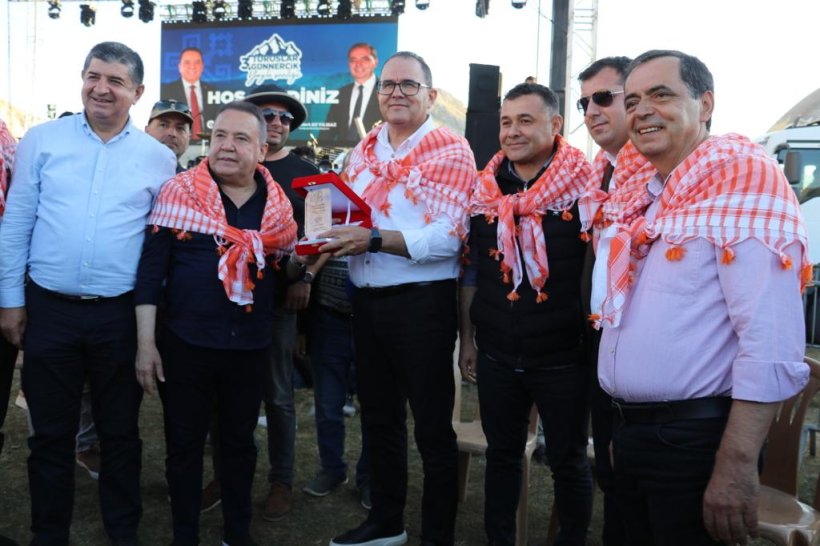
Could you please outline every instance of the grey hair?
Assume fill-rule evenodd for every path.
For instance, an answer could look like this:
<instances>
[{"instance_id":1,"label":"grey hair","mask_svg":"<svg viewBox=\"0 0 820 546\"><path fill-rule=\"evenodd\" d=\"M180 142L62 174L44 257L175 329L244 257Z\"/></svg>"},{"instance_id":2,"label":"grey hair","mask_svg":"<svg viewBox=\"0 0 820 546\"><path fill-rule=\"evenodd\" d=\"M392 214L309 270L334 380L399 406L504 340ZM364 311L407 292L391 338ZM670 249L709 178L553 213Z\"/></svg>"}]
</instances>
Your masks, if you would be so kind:
<instances>
[{"instance_id":1,"label":"grey hair","mask_svg":"<svg viewBox=\"0 0 820 546\"><path fill-rule=\"evenodd\" d=\"M85 60L83 68L83 75L87 71L91 63L92 59L98 59L107 63L119 63L124 65L128 68L129 76L133 83L137 86L143 84L144 72L144 68L143 63L138 53L121 43L117 42L103 42L94 46L88 54Z\"/></svg>"}]
</instances>

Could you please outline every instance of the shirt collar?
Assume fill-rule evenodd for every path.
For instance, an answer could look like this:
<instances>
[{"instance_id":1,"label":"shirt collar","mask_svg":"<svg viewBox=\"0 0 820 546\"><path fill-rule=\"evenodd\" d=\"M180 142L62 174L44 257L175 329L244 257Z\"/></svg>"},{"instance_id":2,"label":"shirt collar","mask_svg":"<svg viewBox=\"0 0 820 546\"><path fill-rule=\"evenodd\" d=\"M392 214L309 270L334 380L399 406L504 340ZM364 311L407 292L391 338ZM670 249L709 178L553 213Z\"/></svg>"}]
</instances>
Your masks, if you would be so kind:
<instances>
[{"instance_id":1,"label":"shirt collar","mask_svg":"<svg viewBox=\"0 0 820 546\"><path fill-rule=\"evenodd\" d=\"M660 196L662 192L667 179L663 179L660 174L656 172L656 173L648 183L647 182L646 188L649 194L655 199L656 199Z\"/></svg>"},{"instance_id":2,"label":"shirt collar","mask_svg":"<svg viewBox=\"0 0 820 546\"><path fill-rule=\"evenodd\" d=\"M605 150L604 151L604 155L605 157L613 167L617 167L617 156L612 154Z\"/></svg>"},{"instance_id":3,"label":"shirt collar","mask_svg":"<svg viewBox=\"0 0 820 546\"><path fill-rule=\"evenodd\" d=\"M402 157L408 154L427 134L435 129L435 125L432 120L432 117L428 115L424 123L408 138L398 147L394 151L389 141L388 131L389 123L385 122L382 129L377 136L377 141L379 145L386 147L390 150L393 156L398 157Z\"/></svg>"},{"instance_id":4,"label":"shirt collar","mask_svg":"<svg viewBox=\"0 0 820 546\"><path fill-rule=\"evenodd\" d=\"M76 116L86 134L91 137L101 141L100 137L96 133L88 121L86 112L82 111L82 116ZM106 142L106 144L111 144L129 135L133 129L133 124L130 115L122 131Z\"/></svg>"}]
</instances>

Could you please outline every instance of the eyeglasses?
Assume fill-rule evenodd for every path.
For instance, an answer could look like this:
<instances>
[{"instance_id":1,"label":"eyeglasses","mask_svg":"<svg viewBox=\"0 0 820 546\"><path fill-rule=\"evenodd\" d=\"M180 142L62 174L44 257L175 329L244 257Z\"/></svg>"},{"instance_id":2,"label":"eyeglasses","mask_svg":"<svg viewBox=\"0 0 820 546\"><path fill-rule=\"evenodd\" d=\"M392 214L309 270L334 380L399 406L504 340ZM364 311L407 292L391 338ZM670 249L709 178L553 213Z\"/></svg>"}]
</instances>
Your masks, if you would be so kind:
<instances>
[{"instance_id":1,"label":"eyeglasses","mask_svg":"<svg viewBox=\"0 0 820 546\"><path fill-rule=\"evenodd\" d=\"M413 80L403 80L399 82L387 80L378 81L377 88L377 92L382 95L392 95L397 85L404 96L414 96L418 94L421 88L431 88L429 86Z\"/></svg>"},{"instance_id":2,"label":"eyeglasses","mask_svg":"<svg viewBox=\"0 0 820 546\"><path fill-rule=\"evenodd\" d=\"M603 107L608 107L613 103L614 95L623 94L624 90L616 91L607 90L603 91L599 91L591 94L591 96L581 97L577 102L577 108L582 114L586 114L587 109L589 105L590 99L597 105Z\"/></svg>"},{"instance_id":3,"label":"eyeglasses","mask_svg":"<svg viewBox=\"0 0 820 546\"><path fill-rule=\"evenodd\" d=\"M280 124L288 126L292 126L291 125L295 118L292 114L286 111L281 111L269 108L265 108L261 110L264 118L267 123L272 123L277 116L278 116Z\"/></svg>"},{"instance_id":4,"label":"eyeglasses","mask_svg":"<svg viewBox=\"0 0 820 546\"><path fill-rule=\"evenodd\" d=\"M186 115L191 116L191 112L189 107L187 103L174 100L160 100L154 104L152 110L172 110Z\"/></svg>"}]
</instances>

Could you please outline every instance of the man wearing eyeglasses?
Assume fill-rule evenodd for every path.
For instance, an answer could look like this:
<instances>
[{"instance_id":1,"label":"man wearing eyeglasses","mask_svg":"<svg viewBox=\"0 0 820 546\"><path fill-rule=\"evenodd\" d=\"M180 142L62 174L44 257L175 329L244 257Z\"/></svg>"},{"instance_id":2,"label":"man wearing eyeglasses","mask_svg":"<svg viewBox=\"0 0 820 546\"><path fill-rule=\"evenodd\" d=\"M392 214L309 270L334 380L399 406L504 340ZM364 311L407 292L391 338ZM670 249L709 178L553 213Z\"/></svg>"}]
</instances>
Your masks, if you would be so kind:
<instances>
[{"instance_id":1,"label":"man wearing eyeglasses","mask_svg":"<svg viewBox=\"0 0 820 546\"><path fill-rule=\"evenodd\" d=\"M307 308L311 291L311 283L320 268L315 264L309 267L302 278L288 287L283 300L277 301L274 310L274 338L271 347L271 358L265 396L265 409L267 421L268 449L270 467L268 477L270 488L264 505L263 516L267 521L276 521L290 513L294 472L296 419L293 390L293 356L297 339L297 313ZM319 170L312 164L290 152L286 147L290 133L301 125L308 115L305 107L283 89L275 85L263 85L252 90L243 100L258 105L266 121L268 147L263 164L282 188L290 201L300 237L304 234L304 200L293 189L291 183L294 178L318 174Z\"/></svg>"},{"instance_id":2,"label":"man wearing eyeglasses","mask_svg":"<svg viewBox=\"0 0 820 546\"><path fill-rule=\"evenodd\" d=\"M187 149L190 141L193 118L187 104L172 100L161 100L154 104L145 132L164 144L175 153L178 162ZM176 172L179 173L185 170L177 161Z\"/></svg>"},{"instance_id":3,"label":"man wearing eyeglasses","mask_svg":"<svg viewBox=\"0 0 820 546\"><path fill-rule=\"evenodd\" d=\"M136 332L133 292L147 216L162 184L174 176L174 156L169 149L135 127L128 112L143 94L143 64L137 52L118 42L102 42L91 49L82 68L82 100L85 112L39 125L26 133L17 150L16 163L0 235L0 327L8 340L25 351L22 381L33 429L28 463L33 537L33 544L68 544L73 505L74 451L84 382L89 381L95 423L101 444L100 507L106 531L114 544L136 544L141 508L140 484L141 446L138 429L138 414L142 393L135 375Z\"/></svg>"},{"instance_id":4,"label":"man wearing eyeglasses","mask_svg":"<svg viewBox=\"0 0 820 546\"><path fill-rule=\"evenodd\" d=\"M320 135L319 139L323 145L354 146L360 139L355 120L359 119L366 134L374 125L382 119L376 89L378 81L375 75L378 59L376 49L368 43L360 42L349 47L348 58L349 69L353 82L340 88L338 103L330 106L326 121L330 128Z\"/></svg>"},{"instance_id":5,"label":"man wearing eyeglasses","mask_svg":"<svg viewBox=\"0 0 820 546\"><path fill-rule=\"evenodd\" d=\"M600 149L593 162L593 171L588 188L598 191L598 198L603 199L615 189L614 176L618 154L625 145L635 148L629 143L623 95L623 87L626 70L631 59L624 57L606 57L596 61L579 74L578 80L581 86L581 96L577 105L584 118L589 133ZM600 387L597 378L597 363L600 332L588 324L587 331L591 369L590 376L590 408L595 456L596 480L604 495L604 520L602 539L604 546L621 546L625 544L623 526L613 492L613 475L608 450L611 439L613 418L611 399ZM591 314L590 304L593 266L595 262L594 244L587 246L582 279L582 301L585 317Z\"/></svg>"},{"instance_id":6,"label":"man wearing eyeglasses","mask_svg":"<svg viewBox=\"0 0 820 546\"><path fill-rule=\"evenodd\" d=\"M592 484L586 453L587 392L588 374L584 356L584 327L579 284L586 244L579 237L581 229L577 202L592 171L583 153L567 143L560 134L562 123L556 95L544 85L521 83L509 91L501 104L499 141L501 149L481 173L471 201L470 260L460 288L460 365L464 379L477 383L482 427L487 439L484 522L489 544L511 546L516 543L516 511L521 491L522 463L532 405L536 406L544 428L547 457L554 478L555 504L561 526L556 544L584 545L590 517Z\"/></svg>"},{"instance_id":7,"label":"man wearing eyeglasses","mask_svg":"<svg viewBox=\"0 0 820 546\"><path fill-rule=\"evenodd\" d=\"M437 97L429 67L421 57L411 52L398 52L385 63L377 89L381 112L386 123L370 131L352 152L345 174L353 189L371 206L373 229L356 226L335 227L326 235L335 239L319 249L337 256L349 256L350 279L356 287L353 296L353 331L363 423L368 434L372 509L365 523L333 539L331 545L403 545L407 540L403 517L407 488L407 443L406 406L408 402L415 418L415 439L424 464L421 537L422 545L453 545L457 497L457 444L451 421L454 399L452 360L457 327L456 281L460 271L459 257L468 228L467 204L475 179L474 157L465 140L445 128L436 128L429 114Z\"/></svg>"},{"instance_id":8,"label":"man wearing eyeglasses","mask_svg":"<svg viewBox=\"0 0 820 546\"><path fill-rule=\"evenodd\" d=\"M698 546L745 543L758 532L758 456L779 402L797 394L808 381L801 289L810 276L806 232L797 199L780 169L763 148L737 134L709 135L715 104L713 75L700 59L678 51L651 50L630 62L625 82L625 109L629 138L651 167L641 171L621 153L615 173L636 171L623 179L602 206L602 229L595 263L606 263L605 292L596 321L602 328L597 376L603 389L613 397L616 417L612 445L617 500L625 523L627 545Z\"/></svg>"}]
</instances>

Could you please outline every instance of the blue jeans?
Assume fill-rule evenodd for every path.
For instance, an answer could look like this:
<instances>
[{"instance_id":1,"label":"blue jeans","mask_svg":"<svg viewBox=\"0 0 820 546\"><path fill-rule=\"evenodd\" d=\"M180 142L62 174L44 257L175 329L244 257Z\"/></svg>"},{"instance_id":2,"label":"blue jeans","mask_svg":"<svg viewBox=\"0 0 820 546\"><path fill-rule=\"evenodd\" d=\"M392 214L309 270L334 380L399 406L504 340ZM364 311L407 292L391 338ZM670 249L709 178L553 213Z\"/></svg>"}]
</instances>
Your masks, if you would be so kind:
<instances>
[{"instance_id":1,"label":"blue jeans","mask_svg":"<svg viewBox=\"0 0 820 546\"><path fill-rule=\"evenodd\" d=\"M270 360L265 387L264 402L267 425L268 455L270 467L268 477L269 483L280 482L292 486L294 472L296 419L293 386L293 353L297 337L297 315L286 311L280 307L273 310L273 338L270 350Z\"/></svg>"},{"instance_id":2,"label":"blue jeans","mask_svg":"<svg viewBox=\"0 0 820 546\"><path fill-rule=\"evenodd\" d=\"M349 378L354 366L354 359L351 320L319 304L313 314L310 354L314 380L315 414L317 437L321 466L324 471L338 478L346 477L347 465L344 459L345 428L343 410L346 399ZM360 487L368 482L368 466L366 434L362 428L362 449L356 468L356 482Z\"/></svg>"}]
</instances>

